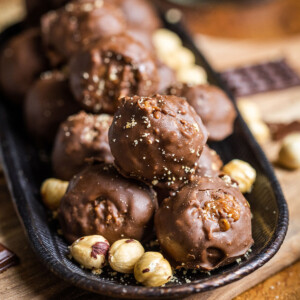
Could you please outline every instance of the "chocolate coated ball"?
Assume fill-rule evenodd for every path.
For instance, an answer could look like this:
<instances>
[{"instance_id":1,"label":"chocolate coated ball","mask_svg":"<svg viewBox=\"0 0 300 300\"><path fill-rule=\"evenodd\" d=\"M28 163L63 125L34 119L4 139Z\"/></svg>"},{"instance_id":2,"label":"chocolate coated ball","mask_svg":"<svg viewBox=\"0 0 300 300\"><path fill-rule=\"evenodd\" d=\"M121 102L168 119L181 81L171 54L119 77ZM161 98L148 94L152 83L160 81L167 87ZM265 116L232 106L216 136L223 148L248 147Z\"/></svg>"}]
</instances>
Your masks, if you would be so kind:
<instances>
[{"instance_id":1,"label":"chocolate coated ball","mask_svg":"<svg viewBox=\"0 0 300 300\"><path fill-rule=\"evenodd\" d=\"M45 58L39 29L33 28L27 30L12 38L4 48L2 51L0 59L0 84L2 89L10 100L19 104L23 103L25 95L34 81L38 78L40 74L48 68L48 64L46 58Z\"/></svg>"},{"instance_id":2,"label":"chocolate coated ball","mask_svg":"<svg viewBox=\"0 0 300 300\"><path fill-rule=\"evenodd\" d=\"M208 85L194 85L180 84L170 88L168 93L186 98L189 103L200 116L209 133L209 140L214 141L220 141L231 135L233 131L234 121L236 117L236 111L231 101L223 91L216 86Z\"/></svg>"},{"instance_id":3,"label":"chocolate coated ball","mask_svg":"<svg viewBox=\"0 0 300 300\"><path fill-rule=\"evenodd\" d=\"M37 142L46 142L50 144L52 143L56 135L58 129L61 122L65 121L67 117L79 111L79 107L69 89L68 81L64 74L57 72L48 72L43 74L41 78L34 83L27 95L24 106L24 114L26 126L28 131Z\"/></svg>"},{"instance_id":4,"label":"chocolate coated ball","mask_svg":"<svg viewBox=\"0 0 300 300\"><path fill-rule=\"evenodd\" d=\"M92 159L109 163L113 163L113 159L108 142L108 130L112 120L112 116L104 114L96 115L88 114L83 111L75 115L69 117L66 121L62 123L57 134L52 154L52 165L55 176L64 180L70 180L73 176L84 168L87 163L87 161Z\"/></svg>"},{"instance_id":5,"label":"chocolate coated ball","mask_svg":"<svg viewBox=\"0 0 300 300\"><path fill-rule=\"evenodd\" d=\"M237 188L225 183L221 178L199 178L198 179L183 187L175 196L165 199L156 214L155 219L155 226L157 235L161 248L172 261L176 267L210 270L232 262L246 253L253 243L251 227L251 214L248 202Z\"/></svg>"},{"instance_id":6,"label":"chocolate coated ball","mask_svg":"<svg viewBox=\"0 0 300 300\"><path fill-rule=\"evenodd\" d=\"M121 105L115 114L113 123L109 131L109 141L112 153L115 159L115 163L119 171L126 177L132 177L143 181L148 184L156 185L163 188L176 189L188 180L195 172L195 164L200 156L207 139L207 133L200 118L195 112L193 108L182 98L174 96L165 96L158 95L151 97L141 97L137 96L124 98Z\"/></svg>"},{"instance_id":7,"label":"chocolate coated ball","mask_svg":"<svg viewBox=\"0 0 300 300\"><path fill-rule=\"evenodd\" d=\"M157 91L158 83L159 79L155 61L151 54L138 42L128 35L117 35L112 37L104 39L93 44L73 57L70 63L70 76L71 88L76 98L83 107L88 110L94 112L99 112L114 113L120 104L119 97L130 96L137 94L141 96L146 96L151 95Z\"/></svg>"},{"instance_id":8,"label":"chocolate coated ball","mask_svg":"<svg viewBox=\"0 0 300 300\"><path fill-rule=\"evenodd\" d=\"M63 233L68 242L72 242L78 238L83 236L95 234L104 236L111 243L122 238L130 238L140 240L146 237L152 230L152 219L157 206L156 196L152 189L138 182L124 178L118 174L112 165L102 164L89 166L71 180L67 192L61 201L59 213L59 219Z\"/></svg>"}]
</instances>

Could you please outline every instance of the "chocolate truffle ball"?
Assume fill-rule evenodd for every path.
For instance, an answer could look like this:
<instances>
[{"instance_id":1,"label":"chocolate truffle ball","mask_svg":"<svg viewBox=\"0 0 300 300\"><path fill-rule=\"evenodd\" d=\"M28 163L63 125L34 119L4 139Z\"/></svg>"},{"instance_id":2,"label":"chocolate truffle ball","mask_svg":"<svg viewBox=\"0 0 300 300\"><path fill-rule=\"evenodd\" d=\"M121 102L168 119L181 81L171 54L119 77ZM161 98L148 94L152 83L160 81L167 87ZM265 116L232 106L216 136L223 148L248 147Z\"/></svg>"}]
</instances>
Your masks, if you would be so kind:
<instances>
[{"instance_id":1,"label":"chocolate truffle ball","mask_svg":"<svg viewBox=\"0 0 300 300\"><path fill-rule=\"evenodd\" d=\"M89 166L71 180L67 191L61 202L59 212L59 220L64 235L67 241L71 243L78 238L84 236L98 234L104 236L111 244L117 240L124 238L129 238L141 240L147 237L152 230L153 226L153 216L157 207L157 203L155 193L152 189L142 184L132 180L126 179L117 173L113 166L108 164L96 164L98 165Z\"/></svg>"},{"instance_id":2,"label":"chocolate truffle ball","mask_svg":"<svg viewBox=\"0 0 300 300\"><path fill-rule=\"evenodd\" d=\"M161 93L165 93L166 89L177 82L176 77L175 71L169 67L165 64L160 61L158 61L158 71L160 80L159 83L158 92Z\"/></svg>"},{"instance_id":3,"label":"chocolate truffle ball","mask_svg":"<svg viewBox=\"0 0 300 300\"><path fill-rule=\"evenodd\" d=\"M143 30L152 31L160 27L161 23L154 8L149 1L145 0L113 0L122 10L124 14L128 24L131 27L135 27L139 28Z\"/></svg>"},{"instance_id":4,"label":"chocolate truffle ball","mask_svg":"<svg viewBox=\"0 0 300 300\"><path fill-rule=\"evenodd\" d=\"M220 141L232 134L233 130L234 121L236 117L236 111L231 101L222 90L215 86L209 85L195 85L179 84L179 85L171 87L167 93L183 97L185 97L190 104L200 116L209 133L209 140L214 141Z\"/></svg>"},{"instance_id":5,"label":"chocolate truffle ball","mask_svg":"<svg viewBox=\"0 0 300 300\"><path fill-rule=\"evenodd\" d=\"M94 40L124 32L126 28L126 23L123 14L120 9L110 2L101 0L76 0L67 4L62 8L48 13L42 17L41 21L43 37L44 42L48 50L49 57L53 65L57 65L64 62L68 61L72 55Z\"/></svg>"},{"instance_id":6,"label":"chocolate truffle ball","mask_svg":"<svg viewBox=\"0 0 300 300\"><path fill-rule=\"evenodd\" d=\"M165 96L157 95L152 97L143 97L137 96L124 98L122 103L115 115L112 125L109 130L109 141L112 153L115 159L115 163L119 171L126 177L132 177L151 185L156 185L163 188L176 189L182 184L188 180L195 171L195 164L200 156L207 139L207 133L205 128L202 123L201 119L190 105L182 98L174 96Z\"/></svg>"},{"instance_id":7,"label":"chocolate truffle ball","mask_svg":"<svg viewBox=\"0 0 300 300\"><path fill-rule=\"evenodd\" d=\"M47 61L43 53L41 37L39 29L32 28L25 31L11 39L2 51L0 59L0 84L2 89L9 98L16 103L22 104L25 95L29 88L35 80L35 79L39 77L40 73L46 70L48 66Z\"/></svg>"},{"instance_id":8,"label":"chocolate truffle ball","mask_svg":"<svg viewBox=\"0 0 300 300\"><path fill-rule=\"evenodd\" d=\"M146 31L136 27L129 27L125 32L135 40L139 42L150 52L155 55L155 50L154 45L152 39L152 32Z\"/></svg>"},{"instance_id":9,"label":"chocolate truffle ball","mask_svg":"<svg viewBox=\"0 0 300 300\"><path fill-rule=\"evenodd\" d=\"M114 113L121 102L117 99L122 96L132 96L136 94L143 96L147 96L152 94L157 91L158 83L159 79L155 60L151 55L143 46L128 35L117 35L97 42L74 56L70 63L70 76L71 88L76 98L82 105L86 109L93 112L99 112Z\"/></svg>"},{"instance_id":10,"label":"chocolate truffle ball","mask_svg":"<svg viewBox=\"0 0 300 300\"><path fill-rule=\"evenodd\" d=\"M61 124L55 140L55 142L52 154L52 165L55 176L64 180L70 180L73 176L84 168L89 159L111 163L113 162L113 158L111 154L108 142L108 130L112 120L112 116L104 114L96 115L88 114L83 111L75 115L69 117L66 121Z\"/></svg>"},{"instance_id":11,"label":"chocolate truffle ball","mask_svg":"<svg viewBox=\"0 0 300 300\"><path fill-rule=\"evenodd\" d=\"M251 227L251 214L248 202L237 188L225 183L221 178L207 178L203 177L185 186L173 197L165 199L156 214L155 219L155 226L158 239L162 249L173 262L175 266L194 269L198 269L211 270L218 267L232 262L246 253L253 243Z\"/></svg>"},{"instance_id":12,"label":"chocolate truffle ball","mask_svg":"<svg viewBox=\"0 0 300 300\"><path fill-rule=\"evenodd\" d=\"M74 99L70 91L67 79L64 74L57 72L48 72L43 74L40 79L36 81L30 89L27 95L24 106L24 114L26 126L28 131L35 140L39 142L43 142L52 143L55 137L60 124L62 122L69 116L79 111L79 107L77 103Z\"/></svg>"},{"instance_id":13,"label":"chocolate truffle ball","mask_svg":"<svg viewBox=\"0 0 300 300\"><path fill-rule=\"evenodd\" d=\"M198 176L203 177L215 177L220 175L220 171L223 165L223 163L220 157L216 152L216 151L212 149L207 145L206 144L201 155L197 163L195 174Z\"/></svg>"}]
</instances>

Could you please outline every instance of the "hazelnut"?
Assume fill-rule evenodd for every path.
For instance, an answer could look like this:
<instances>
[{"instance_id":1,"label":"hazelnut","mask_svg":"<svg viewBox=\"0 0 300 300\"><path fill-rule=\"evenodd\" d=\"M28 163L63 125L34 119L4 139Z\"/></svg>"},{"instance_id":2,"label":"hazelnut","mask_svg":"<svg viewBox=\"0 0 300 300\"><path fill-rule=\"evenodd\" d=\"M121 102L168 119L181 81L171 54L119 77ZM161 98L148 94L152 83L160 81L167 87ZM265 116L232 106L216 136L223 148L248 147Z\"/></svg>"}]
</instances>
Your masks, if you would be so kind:
<instances>
[{"instance_id":1,"label":"hazelnut","mask_svg":"<svg viewBox=\"0 0 300 300\"><path fill-rule=\"evenodd\" d=\"M88 269L99 270L105 265L105 261L106 255L109 249L109 243L103 236L99 235L93 235L89 236L82 237L76 240L69 248L71 257L75 259L81 266Z\"/></svg>"},{"instance_id":2,"label":"hazelnut","mask_svg":"<svg viewBox=\"0 0 300 300\"><path fill-rule=\"evenodd\" d=\"M182 47L181 47L170 53L164 53L166 54L160 56L163 62L171 68L175 70L179 70L193 66L194 66L195 62L195 57L192 51L186 48Z\"/></svg>"},{"instance_id":3,"label":"hazelnut","mask_svg":"<svg viewBox=\"0 0 300 300\"><path fill-rule=\"evenodd\" d=\"M247 124L250 130L258 142L261 143L265 142L269 140L271 136L269 127L263 122L258 120L255 120L248 123Z\"/></svg>"},{"instance_id":4,"label":"hazelnut","mask_svg":"<svg viewBox=\"0 0 300 300\"><path fill-rule=\"evenodd\" d=\"M245 100L239 100L237 103L238 108L242 116L246 122L260 121L262 120L261 112L258 106L258 105L251 101Z\"/></svg>"},{"instance_id":5,"label":"hazelnut","mask_svg":"<svg viewBox=\"0 0 300 300\"><path fill-rule=\"evenodd\" d=\"M178 81L185 83L196 84L203 84L207 83L207 75L205 71L202 67L195 65L192 66L178 70L176 76Z\"/></svg>"},{"instance_id":6,"label":"hazelnut","mask_svg":"<svg viewBox=\"0 0 300 300\"><path fill-rule=\"evenodd\" d=\"M223 167L223 172L228 175L235 180L239 184L239 188L242 193L250 192L252 188L253 183L255 182L256 176L256 172L254 168L248 163L244 161L238 159L234 159L227 164Z\"/></svg>"},{"instance_id":7,"label":"hazelnut","mask_svg":"<svg viewBox=\"0 0 300 300\"><path fill-rule=\"evenodd\" d=\"M110 249L108 258L111 268L116 271L122 273L133 273L135 264L140 258L144 253L144 249L140 242L136 240L132 239L123 239L117 241L113 243Z\"/></svg>"},{"instance_id":8,"label":"hazelnut","mask_svg":"<svg viewBox=\"0 0 300 300\"><path fill-rule=\"evenodd\" d=\"M64 195L67 189L69 182L65 181L62 181L58 179L52 178L48 178L50 179L45 180L42 185L41 188L41 196L44 203L50 210L57 210L60 204L60 201Z\"/></svg>"},{"instance_id":9,"label":"hazelnut","mask_svg":"<svg viewBox=\"0 0 300 300\"><path fill-rule=\"evenodd\" d=\"M300 133L292 133L294 134L290 134L283 139L281 147L278 158L278 163L287 168L291 169L295 169L300 168Z\"/></svg>"},{"instance_id":10,"label":"hazelnut","mask_svg":"<svg viewBox=\"0 0 300 300\"><path fill-rule=\"evenodd\" d=\"M157 252L147 252L139 259L134 268L134 275L136 280L146 286L154 287L161 286L169 281L172 277L172 270L170 265L168 261L163 257L161 253Z\"/></svg>"},{"instance_id":11,"label":"hazelnut","mask_svg":"<svg viewBox=\"0 0 300 300\"><path fill-rule=\"evenodd\" d=\"M154 46L155 46L157 53L159 57L165 54L166 53L170 53L177 50L178 48L182 47L182 43L181 40L178 35L171 31L166 29L160 28L162 29L159 29L154 32L152 37Z\"/></svg>"}]
</instances>

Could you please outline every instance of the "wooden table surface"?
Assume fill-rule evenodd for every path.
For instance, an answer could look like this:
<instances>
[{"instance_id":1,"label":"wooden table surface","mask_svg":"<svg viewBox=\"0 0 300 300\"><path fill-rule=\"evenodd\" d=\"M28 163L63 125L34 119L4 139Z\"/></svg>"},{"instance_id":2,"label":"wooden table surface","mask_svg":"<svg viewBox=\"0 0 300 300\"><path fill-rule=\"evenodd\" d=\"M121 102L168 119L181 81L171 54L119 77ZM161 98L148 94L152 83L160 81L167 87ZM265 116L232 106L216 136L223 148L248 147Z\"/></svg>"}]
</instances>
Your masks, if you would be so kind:
<instances>
[{"instance_id":1,"label":"wooden table surface","mask_svg":"<svg viewBox=\"0 0 300 300\"><path fill-rule=\"evenodd\" d=\"M11 201L2 172L0 170L0 242L15 251L21 259L21 263L0 275L0 299L99 299L99 296L91 294L73 287L58 279L41 265L28 245L24 232L19 222ZM214 38L201 35L197 35L197 40L201 48L206 54L213 66L218 70L237 65L259 61L272 58L285 57L300 72L300 34L289 37L282 37L264 42L260 41L241 41L222 38ZM300 261L299 261L235 298L239 300L264 299L300 299ZM249 98L258 103L262 109L265 119L275 121L287 120L300 118L300 88L294 88L284 91L259 95ZM270 276L273 272L278 271L288 264L294 262L300 254L300 248L298 223L293 221L293 232L289 232L289 236L296 235L297 239L288 239L289 245L284 244L282 249L284 260L276 260L276 266L272 265L276 257L263 269L262 278ZM293 203L293 207L299 208L300 204L300 176L300 171L290 172L276 168L276 173L282 185L285 195L290 203ZM5 23L9 22L20 17L24 13L20 7L22 0L0 0L0 12L9 11L10 16L6 18ZM278 144L268 143L263 146L270 160L274 160L278 149ZM219 299L223 299L221 295L227 295L226 299L236 296L240 292L239 283L233 285L231 291L222 292L223 287L218 294ZM249 276L249 282L240 283L240 285L248 284L249 288L259 281L254 274ZM297 220L297 208L292 213L293 220ZM0 29L3 24L3 18L0 17ZM205 299L217 299L208 295Z\"/></svg>"}]
</instances>

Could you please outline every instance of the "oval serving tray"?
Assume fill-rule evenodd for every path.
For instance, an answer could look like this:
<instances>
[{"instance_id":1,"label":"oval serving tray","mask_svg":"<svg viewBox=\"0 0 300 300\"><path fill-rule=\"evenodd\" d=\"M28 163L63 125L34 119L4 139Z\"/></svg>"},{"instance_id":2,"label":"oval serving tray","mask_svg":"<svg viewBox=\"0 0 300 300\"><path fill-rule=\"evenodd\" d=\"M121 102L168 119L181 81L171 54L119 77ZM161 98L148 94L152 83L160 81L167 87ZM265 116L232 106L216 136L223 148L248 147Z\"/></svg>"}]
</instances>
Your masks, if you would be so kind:
<instances>
[{"instance_id":1,"label":"oval serving tray","mask_svg":"<svg viewBox=\"0 0 300 300\"><path fill-rule=\"evenodd\" d=\"M260 147L253 137L239 114L236 121L234 134L222 142L210 144L218 152L225 163L235 158L243 159L251 164L257 170L257 179L251 194L246 195L251 207L253 216L252 223L254 245L248 255L237 262L213 271L209 273L188 271L187 274L180 273L176 274L177 280L159 288L149 288L138 285L131 275L125 285L120 282L124 279L117 276L113 277L105 272L100 275L94 275L90 272L82 269L76 264L67 258L67 245L63 238L57 234L57 227L49 222L48 213L40 200L39 189L41 182L50 175L49 164L43 153L34 146L26 135L22 121L22 114L16 109L5 103L4 95L0 94L0 152L5 175L14 204L31 246L43 264L51 271L64 280L76 286L90 291L108 296L133 299L150 297L159 298L170 298L181 297L214 289L225 285L240 279L254 271L271 259L280 247L284 239L288 225L288 209L279 184L269 163ZM197 63L205 68L210 83L220 86L230 97L234 101L232 96L221 83L218 76L194 44L191 38L180 24L165 24L166 27L176 32L181 38L185 46L195 53ZM0 47L9 38L22 30L24 24L18 24L8 29L0 35Z\"/></svg>"}]
</instances>

